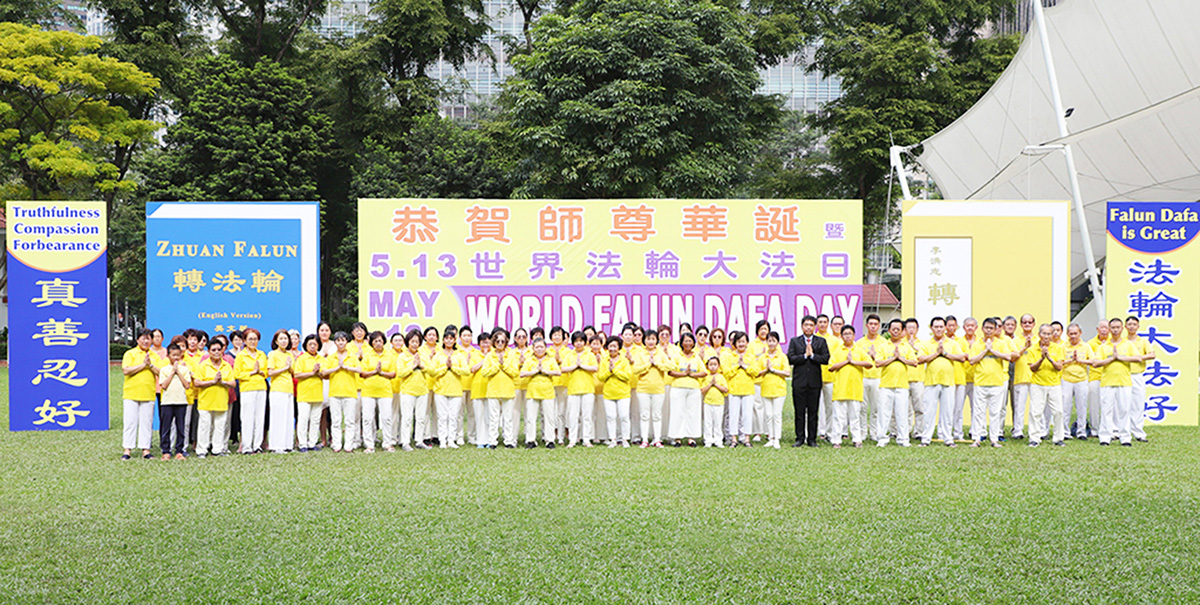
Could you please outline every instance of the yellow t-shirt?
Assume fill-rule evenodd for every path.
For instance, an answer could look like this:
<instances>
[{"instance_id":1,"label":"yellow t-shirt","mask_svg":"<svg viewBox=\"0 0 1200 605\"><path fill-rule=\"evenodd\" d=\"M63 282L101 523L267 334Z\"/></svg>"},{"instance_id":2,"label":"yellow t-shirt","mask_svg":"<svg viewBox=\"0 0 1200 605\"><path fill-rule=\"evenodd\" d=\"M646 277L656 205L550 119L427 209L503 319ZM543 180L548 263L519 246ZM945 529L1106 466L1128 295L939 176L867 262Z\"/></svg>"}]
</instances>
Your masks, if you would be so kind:
<instances>
[{"instance_id":1,"label":"yellow t-shirt","mask_svg":"<svg viewBox=\"0 0 1200 605\"><path fill-rule=\"evenodd\" d=\"M543 372L559 372L559 366L548 350L540 360L532 353L528 356L519 373L538 372L539 362L541 366L541 371L527 378L526 397L530 399L542 400L555 398L555 390L554 377Z\"/></svg>"},{"instance_id":2,"label":"yellow t-shirt","mask_svg":"<svg viewBox=\"0 0 1200 605\"><path fill-rule=\"evenodd\" d=\"M976 386L1002 386L1008 379L1007 370L1002 359L992 354L987 354L973 366L974 380ZM1000 354L1007 354L1011 352L1010 341L1006 339L993 337L992 342L992 352ZM975 341L968 353L970 358L976 357L986 349L986 339L979 338Z\"/></svg>"},{"instance_id":3,"label":"yellow t-shirt","mask_svg":"<svg viewBox=\"0 0 1200 605\"><path fill-rule=\"evenodd\" d=\"M198 409L202 411L223 412L228 409L229 401L229 388L222 383L217 383L200 389L198 400ZM209 362L200 363L193 375L196 382L205 382L213 380L219 372L223 381L232 382L234 377L234 370L223 358L218 367Z\"/></svg>"},{"instance_id":4,"label":"yellow t-shirt","mask_svg":"<svg viewBox=\"0 0 1200 605\"><path fill-rule=\"evenodd\" d=\"M703 397L703 403L712 406L719 406L724 404L726 393L715 387L720 386L729 389L728 382L722 374L719 373L715 374L711 374L701 381L701 386L712 384L716 386L709 388Z\"/></svg>"},{"instance_id":5,"label":"yellow t-shirt","mask_svg":"<svg viewBox=\"0 0 1200 605\"><path fill-rule=\"evenodd\" d=\"M251 351L245 348L235 356L234 370L241 391L255 391L266 390L267 386L265 376L268 366L267 355L260 350ZM255 360L259 363L259 372L254 372Z\"/></svg>"},{"instance_id":6,"label":"yellow t-shirt","mask_svg":"<svg viewBox=\"0 0 1200 605\"><path fill-rule=\"evenodd\" d=\"M1101 387L1119 387L1132 386L1131 364L1123 361L1114 360L1102 367ZM1122 341L1114 345L1110 340L1102 345L1096 352L1096 359L1111 357L1115 348L1119 355L1126 356L1136 354L1134 348L1126 341Z\"/></svg>"},{"instance_id":7,"label":"yellow t-shirt","mask_svg":"<svg viewBox=\"0 0 1200 605\"><path fill-rule=\"evenodd\" d=\"M461 350L454 350L449 356L449 364L445 372L435 381L434 392L445 397L461 397L465 391L462 385L462 377L471 375L468 364L469 352ZM447 354L443 350L443 355Z\"/></svg>"},{"instance_id":8,"label":"yellow t-shirt","mask_svg":"<svg viewBox=\"0 0 1200 605\"><path fill-rule=\"evenodd\" d=\"M946 356L938 356L926 363L926 374L924 383L928 386L936 385L949 386L955 385L954 365ZM955 355L962 353L956 342L948 338L944 338L941 342L944 353ZM936 353L939 345L938 341L932 338L922 343L921 355L926 356Z\"/></svg>"},{"instance_id":9,"label":"yellow t-shirt","mask_svg":"<svg viewBox=\"0 0 1200 605\"><path fill-rule=\"evenodd\" d=\"M203 351L190 352L185 350L183 360L188 366L193 378L194 382L198 367L202 362L204 355ZM194 401L198 400L199 388L193 387L187 390L189 400Z\"/></svg>"},{"instance_id":10,"label":"yellow t-shirt","mask_svg":"<svg viewBox=\"0 0 1200 605\"><path fill-rule=\"evenodd\" d=\"M898 344L888 341L876 346L876 355L875 362L877 367L881 369L880 387L891 389L908 389L908 366L903 361L891 359L895 350L899 350L901 359L908 360L915 360L915 355L911 347L902 340Z\"/></svg>"},{"instance_id":11,"label":"yellow t-shirt","mask_svg":"<svg viewBox=\"0 0 1200 605\"><path fill-rule=\"evenodd\" d=\"M471 371L474 366L482 362L482 352L476 347L472 346L465 349L459 349L459 352L463 354L464 358L464 365L466 372L459 375L462 391L470 394L476 373Z\"/></svg>"},{"instance_id":12,"label":"yellow t-shirt","mask_svg":"<svg viewBox=\"0 0 1200 605\"><path fill-rule=\"evenodd\" d=\"M870 361L874 362L870 349L873 344L877 354L880 346L888 342L881 335L877 335L873 340L866 336L862 336L855 344L860 346ZM875 366L864 369L864 378L873 379L877 379L881 377L882 369Z\"/></svg>"},{"instance_id":13,"label":"yellow t-shirt","mask_svg":"<svg viewBox=\"0 0 1200 605\"><path fill-rule=\"evenodd\" d=\"M1071 345L1069 340L1063 344L1065 364L1062 373L1062 380L1071 383L1076 383L1088 381L1089 371L1089 367L1080 362L1089 361L1092 357L1091 347L1087 343L1082 341L1077 345ZM1077 357L1078 361L1072 361L1073 356Z\"/></svg>"},{"instance_id":14,"label":"yellow t-shirt","mask_svg":"<svg viewBox=\"0 0 1200 605\"><path fill-rule=\"evenodd\" d=\"M1098 335L1087 341L1090 351L1092 355L1091 359L1095 360L1098 359L1097 352L1102 344L1108 340L1106 339L1102 341ZM1094 367L1088 367L1088 381L1099 381L1101 378L1102 368Z\"/></svg>"},{"instance_id":15,"label":"yellow t-shirt","mask_svg":"<svg viewBox=\"0 0 1200 605\"><path fill-rule=\"evenodd\" d=\"M1027 354L1031 353L1035 354L1030 361L1031 370L1033 364L1044 358L1038 368L1033 374L1032 383L1041 386L1060 386L1062 381L1062 371L1055 368L1051 361L1062 363L1065 358L1063 348L1057 343L1050 343L1045 354L1041 352L1040 344L1029 350Z\"/></svg>"},{"instance_id":16,"label":"yellow t-shirt","mask_svg":"<svg viewBox=\"0 0 1200 605\"><path fill-rule=\"evenodd\" d=\"M832 372L834 376L832 399L836 401L863 401L863 390L864 368L848 364ZM849 349L845 346L840 347L836 355L831 353L830 366L849 359L856 361L872 361L865 347L857 344Z\"/></svg>"},{"instance_id":17,"label":"yellow t-shirt","mask_svg":"<svg viewBox=\"0 0 1200 605\"><path fill-rule=\"evenodd\" d=\"M297 401L310 404L323 402L324 397L323 390L323 379L317 374L299 380L296 387L296 393ZM319 363L323 364L324 358L319 355L313 355L306 352L294 360L292 367L292 374L301 374L313 372L315 366Z\"/></svg>"},{"instance_id":18,"label":"yellow t-shirt","mask_svg":"<svg viewBox=\"0 0 1200 605\"><path fill-rule=\"evenodd\" d=\"M504 399L514 398L517 387L517 377L519 373L519 353L513 349L503 350L503 358L498 350L492 350L485 358L483 367L481 371L487 378L487 398Z\"/></svg>"},{"instance_id":19,"label":"yellow t-shirt","mask_svg":"<svg viewBox=\"0 0 1200 605\"><path fill-rule=\"evenodd\" d=\"M164 363L160 368L158 383L162 393L161 400L162 405L188 405L192 403L187 397L187 388L183 385L190 385L192 381L191 372L186 363L180 362L177 371L172 371L169 359L164 359Z\"/></svg>"},{"instance_id":20,"label":"yellow t-shirt","mask_svg":"<svg viewBox=\"0 0 1200 605\"><path fill-rule=\"evenodd\" d=\"M1134 340L1126 338L1123 342L1129 343L1132 351L1129 355L1135 355L1142 356L1150 353L1150 346L1145 338L1138 338ZM1130 370L1132 374L1141 374L1145 371L1146 365L1144 361L1130 363Z\"/></svg>"},{"instance_id":21,"label":"yellow t-shirt","mask_svg":"<svg viewBox=\"0 0 1200 605\"><path fill-rule=\"evenodd\" d=\"M629 347L621 350L620 354L628 360L630 365L631 377L629 381L630 388L640 390L639 384L641 374L645 372L649 365L649 359L643 345L634 344Z\"/></svg>"},{"instance_id":22,"label":"yellow t-shirt","mask_svg":"<svg viewBox=\"0 0 1200 605\"><path fill-rule=\"evenodd\" d=\"M563 364L569 366L576 366L574 370L570 371L566 384L569 395L595 394L595 372L577 367L583 365L591 367L597 367L596 357L589 349L585 348L580 351L573 349L562 351Z\"/></svg>"},{"instance_id":23,"label":"yellow t-shirt","mask_svg":"<svg viewBox=\"0 0 1200 605\"><path fill-rule=\"evenodd\" d=\"M826 337L826 341L830 352L831 358L835 350L845 347L840 338L834 339L835 338ZM821 368L822 382L832 384L834 381L834 375L828 368L829 364L824 364L820 366Z\"/></svg>"},{"instance_id":24,"label":"yellow t-shirt","mask_svg":"<svg viewBox=\"0 0 1200 605\"><path fill-rule=\"evenodd\" d=\"M775 353L765 352L761 359L763 372L762 376L761 393L763 398L785 397L787 393L787 377L775 374L773 370L780 370L790 374L790 365L785 352L781 347L777 347ZM768 361L772 372L767 372Z\"/></svg>"},{"instance_id":25,"label":"yellow t-shirt","mask_svg":"<svg viewBox=\"0 0 1200 605\"><path fill-rule=\"evenodd\" d=\"M267 355L267 362L266 366L269 372L289 367L290 362L294 368L294 362L291 354L282 350L276 349ZM293 392L293 369L279 374L270 379L270 390L273 392L284 392L289 393Z\"/></svg>"},{"instance_id":26,"label":"yellow t-shirt","mask_svg":"<svg viewBox=\"0 0 1200 605\"><path fill-rule=\"evenodd\" d=\"M907 377L909 382L923 382L926 374L926 364L919 363L915 366L907 366ZM905 342L913 352L914 357L920 354L921 348L921 341L914 339L908 339L906 335Z\"/></svg>"},{"instance_id":27,"label":"yellow t-shirt","mask_svg":"<svg viewBox=\"0 0 1200 605\"><path fill-rule=\"evenodd\" d=\"M346 351L356 359L359 363L357 367L361 367L361 361L367 351L371 350L371 347L364 338L362 342L353 340L347 343ZM355 375L356 391L361 391L364 380L360 375Z\"/></svg>"},{"instance_id":28,"label":"yellow t-shirt","mask_svg":"<svg viewBox=\"0 0 1200 605\"><path fill-rule=\"evenodd\" d=\"M382 372L395 373L396 361L386 350L378 353L372 348L364 352L362 362L362 369L366 371L373 371L377 368ZM392 380L377 373L364 379L361 391L363 397L378 398L392 397Z\"/></svg>"},{"instance_id":29,"label":"yellow t-shirt","mask_svg":"<svg viewBox=\"0 0 1200 605\"><path fill-rule=\"evenodd\" d=\"M122 398L135 401L154 401L156 397L156 379L151 367L162 367L162 363L156 359L156 356L147 350L143 351L140 347L135 347L124 353L122 361L122 368L131 368L141 365L149 355L151 365L131 375L124 376Z\"/></svg>"},{"instance_id":30,"label":"yellow t-shirt","mask_svg":"<svg viewBox=\"0 0 1200 605\"><path fill-rule=\"evenodd\" d=\"M405 348L396 359L396 366L397 378L400 382L399 393L414 396L422 396L428 393L428 382L423 369L415 367L417 360L421 358L420 350L415 354Z\"/></svg>"},{"instance_id":31,"label":"yellow t-shirt","mask_svg":"<svg viewBox=\"0 0 1200 605\"><path fill-rule=\"evenodd\" d=\"M614 364L611 360L611 355L607 355L600 359L597 377L603 384L603 398L613 400L624 399L630 397L631 388L630 383L632 376L632 370L630 362L624 355L619 353Z\"/></svg>"},{"instance_id":32,"label":"yellow t-shirt","mask_svg":"<svg viewBox=\"0 0 1200 605\"><path fill-rule=\"evenodd\" d=\"M739 362L739 355L736 350L732 351L721 360L721 373L725 376L729 390L729 395L738 396L753 395L755 382L759 375L760 369L749 347L747 347L743 360L744 364Z\"/></svg>"},{"instance_id":33,"label":"yellow t-shirt","mask_svg":"<svg viewBox=\"0 0 1200 605\"><path fill-rule=\"evenodd\" d=\"M676 360L676 371L690 374L695 372L706 373L706 364L699 353L694 349L690 355L686 355L681 352L679 356ZM690 376L676 377L673 383L673 388L685 388L698 389L700 386L698 379Z\"/></svg>"},{"instance_id":34,"label":"yellow t-shirt","mask_svg":"<svg viewBox=\"0 0 1200 605\"><path fill-rule=\"evenodd\" d=\"M756 337L748 341L747 351L753 354L755 361L758 362L766 352L768 345L767 340L760 340ZM764 376L760 373L754 380L755 384L761 385Z\"/></svg>"},{"instance_id":35,"label":"yellow t-shirt","mask_svg":"<svg viewBox=\"0 0 1200 605\"><path fill-rule=\"evenodd\" d=\"M360 375L355 371L361 366L358 357L350 353L348 348L342 363L342 367L329 376L329 397L352 398L358 396ZM322 371L326 371L338 366L340 354L336 352L325 357L322 361Z\"/></svg>"},{"instance_id":36,"label":"yellow t-shirt","mask_svg":"<svg viewBox=\"0 0 1200 605\"><path fill-rule=\"evenodd\" d=\"M652 351L647 350L645 354L647 365L645 370L639 378L638 387L638 393L655 394L661 394L665 392L667 374L674 366L670 353L662 348L657 347Z\"/></svg>"},{"instance_id":37,"label":"yellow t-shirt","mask_svg":"<svg viewBox=\"0 0 1200 605\"><path fill-rule=\"evenodd\" d=\"M970 351L974 344L982 340L982 333L977 331L972 340L967 340L966 335L955 338L961 350L966 354ZM969 363L969 354L968 360L960 363L964 373L965 380L964 384L970 383L974 383L974 366Z\"/></svg>"},{"instance_id":38,"label":"yellow t-shirt","mask_svg":"<svg viewBox=\"0 0 1200 605\"><path fill-rule=\"evenodd\" d=\"M1038 348L1037 345L1039 338L1037 334L1033 334L1030 338L1030 345L1024 354L1020 355L1014 363L1014 367L1013 384L1020 384L1030 383L1032 380L1032 371L1030 368L1030 352L1036 352ZM1026 338L1023 334L1017 334L1013 337L1012 352L1016 353L1020 353L1025 346ZM1040 355L1032 357L1035 359L1041 356Z\"/></svg>"}]
</instances>

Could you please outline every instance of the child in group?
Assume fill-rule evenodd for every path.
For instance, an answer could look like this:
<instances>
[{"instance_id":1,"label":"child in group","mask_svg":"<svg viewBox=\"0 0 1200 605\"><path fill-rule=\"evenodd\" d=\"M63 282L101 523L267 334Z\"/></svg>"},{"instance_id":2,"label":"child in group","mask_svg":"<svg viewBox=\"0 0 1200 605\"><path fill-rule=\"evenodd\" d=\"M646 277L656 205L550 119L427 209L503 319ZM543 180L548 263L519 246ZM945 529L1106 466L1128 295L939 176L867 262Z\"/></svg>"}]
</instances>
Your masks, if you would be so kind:
<instances>
[{"instance_id":1,"label":"child in group","mask_svg":"<svg viewBox=\"0 0 1200 605\"><path fill-rule=\"evenodd\" d=\"M394 451L393 399L392 382L396 375L396 359L385 349L386 337L380 330L368 334L367 341L371 347L363 353L361 372L363 379L361 390L363 415L362 430L362 437L366 453L373 453L375 444L375 417L378 410L382 432L382 443L386 451Z\"/></svg>"},{"instance_id":2,"label":"child in group","mask_svg":"<svg viewBox=\"0 0 1200 605\"><path fill-rule=\"evenodd\" d=\"M265 434L264 424L266 415L268 359L266 355L257 348L261 336L259 331L253 328L249 328L241 334L243 346L236 354L234 365L235 374L240 386L239 392L241 431L241 454L262 453L261 445Z\"/></svg>"},{"instance_id":3,"label":"child in group","mask_svg":"<svg viewBox=\"0 0 1200 605\"><path fill-rule=\"evenodd\" d=\"M199 389L198 402L199 413L197 450L199 458L203 459L209 451L215 456L224 456L227 440L224 436L230 402L229 390L235 385L234 370L224 358L225 345L221 339L215 338L208 343L206 360L197 365L194 375L193 385Z\"/></svg>"},{"instance_id":4,"label":"child in group","mask_svg":"<svg viewBox=\"0 0 1200 605\"><path fill-rule=\"evenodd\" d=\"M321 344L318 336L313 333L304 338L302 347L305 352L292 363L291 372L296 381L297 416L296 423L296 430L299 452L319 451L322 412L324 405L325 382L322 377L321 368L323 358L319 353Z\"/></svg>"},{"instance_id":5,"label":"child in group","mask_svg":"<svg viewBox=\"0 0 1200 605\"><path fill-rule=\"evenodd\" d=\"M360 439L357 415L358 403L358 384L360 363L358 356L350 352L347 347L349 339L346 333L339 331L333 337L337 350L334 354L325 357L322 363L321 376L329 379L329 387L332 434L331 445L334 452L351 452Z\"/></svg>"},{"instance_id":6,"label":"child in group","mask_svg":"<svg viewBox=\"0 0 1200 605\"><path fill-rule=\"evenodd\" d=\"M864 424L859 421L862 410L864 371L875 366L865 348L856 344L854 326L847 324L842 327L842 346L830 353L830 371L834 374L833 395L833 408L834 420L829 438L835 448L840 448L843 432L848 430L854 447L861 448L863 443Z\"/></svg>"},{"instance_id":7,"label":"child in group","mask_svg":"<svg viewBox=\"0 0 1200 605\"><path fill-rule=\"evenodd\" d=\"M521 369L519 376L528 379L526 386L526 436L535 435L537 414L540 407L543 418L543 440L547 449L554 449L557 418L554 379L561 375L558 365L552 356L547 354L547 345L543 338L539 337L533 341L532 356L528 357ZM528 441L526 447L536 447L536 442Z\"/></svg>"},{"instance_id":8,"label":"child in group","mask_svg":"<svg viewBox=\"0 0 1200 605\"><path fill-rule=\"evenodd\" d=\"M270 382L269 391L270 430L268 434L268 450L277 453L291 452L295 439L295 422L292 417L297 408L295 404L295 384L292 369L296 359L287 351L290 344L290 335L284 330L279 330L272 336L271 351L267 356L266 364L267 376Z\"/></svg>"},{"instance_id":9,"label":"child in group","mask_svg":"<svg viewBox=\"0 0 1200 605\"><path fill-rule=\"evenodd\" d=\"M166 348L167 362L159 369L158 386L161 392L160 423L160 446L163 461L169 459L172 448L172 435L174 439L175 459L182 460L186 458L185 419L189 411L190 402L186 396L192 382L191 373L187 365L183 360L183 348L178 344L172 343Z\"/></svg>"},{"instance_id":10,"label":"child in group","mask_svg":"<svg viewBox=\"0 0 1200 605\"><path fill-rule=\"evenodd\" d=\"M780 450L783 405L787 395L788 381L791 375L791 366L785 352L780 346L780 335L774 331L770 331L767 338L767 348L761 357L762 371L761 394L766 408L768 441L766 445Z\"/></svg>"},{"instance_id":11,"label":"child in group","mask_svg":"<svg viewBox=\"0 0 1200 605\"><path fill-rule=\"evenodd\" d=\"M629 448L630 430L630 382L632 378L632 365L627 357L621 354L622 339L613 335L606 340L607 356L600 360L597 378L604 383L603 392L607 430L609 439L608 444L610 448L620 445Z\"/></svg>"},{"instance_id":12,"label":"child in group","mask_svg":"<svg viewBox=\"0 0 1200 605\"><path fill-rule=\"evenodd\" d=\"M573 348L563 350L561 354L562 363L561 370L566 377L567 399L567 447L572 448L580 441L581 435L585 447L592 447L592 440L594 436L593 420L595 395L594 376L598 369L597 357L587 347L586 337L582 331L576 331L571 337Z\"/></svg>"},{"instance_id":13,"label":"child in group","mask_svg":"<svg viewBox=\"0 0 1200 605\"><path fill-rule=\"evenodd\" d=\"M123 394L124 423L122 460L131 459L131 450L136 447L142 449L144 459L151 459L152 424L156 392L155 386L159 368L155 355L150 351L152 335L150 330L144 329L138 334L137 346L125 352L122 362L122 370L124 375Z\"/></svg>"},{"instance_id":14,"label":"child in group","mask_svg":"<svg viewBox=\"0 0 1200 605\"><path fill-rule=\"evenodd\" d=\"M725 395L729 393L728 381L722 373L720 361L717 356L712 356L707 361L707 377L702 379L700 391L703 399L703 435L706 447L712 447L723 448L722 409L724 402ZM749 446L749 437L747 437L745 446Z\"/></svg>"}]
</instances>

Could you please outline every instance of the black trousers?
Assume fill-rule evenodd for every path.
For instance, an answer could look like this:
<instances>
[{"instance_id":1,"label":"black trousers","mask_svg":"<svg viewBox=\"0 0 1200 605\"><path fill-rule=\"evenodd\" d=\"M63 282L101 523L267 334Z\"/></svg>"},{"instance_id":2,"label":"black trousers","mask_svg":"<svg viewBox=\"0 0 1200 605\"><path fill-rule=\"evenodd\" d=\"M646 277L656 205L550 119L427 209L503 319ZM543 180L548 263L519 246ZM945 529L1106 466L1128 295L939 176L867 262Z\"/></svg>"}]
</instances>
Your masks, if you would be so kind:
<instances>
[{"instance_id":1,"label":"black trousers","mask_svg":"<svg viewBox=\"0 0 1200 605\"><path fill-rule=\"evenodd\" d=\"M817 434L818 413L821 393L821 386L810 387L793 384L793 393L794 421L796 441L815 445Z\"/></svg>"},{"instance_id":2,"label":"black trousers","mask_svg":"<svg viewBox=\"0 0 1200 605\"><path fill-rule=\"evenodd\" d=\"M183 404L174 405L160 405L160 449L163 454L169 454L171 450L171 439L174 434L174 452L177 454L185 452L187 444L185 432L185 419L190 410L191 406Z\"/></svg>"}]
</instances>

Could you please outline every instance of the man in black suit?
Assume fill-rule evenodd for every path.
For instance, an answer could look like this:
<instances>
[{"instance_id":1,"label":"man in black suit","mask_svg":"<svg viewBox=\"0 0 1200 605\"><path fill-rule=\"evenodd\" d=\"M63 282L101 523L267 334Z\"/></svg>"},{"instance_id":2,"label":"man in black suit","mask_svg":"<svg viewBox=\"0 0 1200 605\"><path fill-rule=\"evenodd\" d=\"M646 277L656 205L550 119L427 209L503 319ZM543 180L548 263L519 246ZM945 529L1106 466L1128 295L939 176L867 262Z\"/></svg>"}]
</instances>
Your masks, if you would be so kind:
<instances>
[{"instance_id":1,"label":"man in black suit","mask_svg":"<svg viewBox=\"0 0 1200 605\"><path fill-rule=\"evenodd\" d=\"M816 447L818 411L822 388L821 366L829 363L830 356L828 346L823 337L815 335L816 318L810 315L805 315L801 325L803 334L792 338L788 344L787 356L792 367L792 387L796 441L792 447L799 447L806 444L810 447Z\"/></svg>"}]
</instances>

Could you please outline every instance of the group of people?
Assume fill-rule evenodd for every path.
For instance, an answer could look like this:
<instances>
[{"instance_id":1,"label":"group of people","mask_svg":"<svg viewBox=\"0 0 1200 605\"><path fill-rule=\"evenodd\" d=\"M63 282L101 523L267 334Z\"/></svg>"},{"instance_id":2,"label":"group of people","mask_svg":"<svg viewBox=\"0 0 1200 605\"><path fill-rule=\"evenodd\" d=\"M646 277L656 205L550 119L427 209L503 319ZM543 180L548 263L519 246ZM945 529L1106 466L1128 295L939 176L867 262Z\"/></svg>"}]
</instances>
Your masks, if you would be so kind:
<instances>
[{"instance_id":1,"label":"group of people","mask_svg":"<svg viewBox=\"0 0 1200 605\"><path fill-rule=\"evenodd\" d=\"M800 333L784 346L767 321L758 321L754 334L681 324L676 339L670 326L648 329L629 323L610 336L589 326L570 335L562 327L507 330L499 327L476 335L468 325L387 335L356 322L347 335L322 322L312 335L279 329L265 346L255 328L212 337L193 328L165 343L161 330L143 330L123 359L124 460L140 448L143 458L151 458L151 423L156 404L159 410L161 458L185 459L190 445L197 456L223 455L232 439L240 453L377 450L457 448L468 443L484 449L538 447L539 435L544 448L655 446L752 447L756 442L780 449L783 406L790 380L795 414L795 448L825 440L838 448L847 435L857 448L869 437L878 444L927 445L936 437L952 447L963 438L963 409L969 405L971 445L1002 446L1005 417L1013 419L1011 438L1023 439L1026 402L1029 406L1029 445L1035 446L1053 431L1053 442L1096 436L1101 444L1146 439L1136 401L1145 400L1140 375L1154 351L1137 334L1137 318L1102 323L1096 339L1083 343L1078 325L1046 324L1035 329L1033 316L1000 319L964 320L961 336L954 317L932 319L930 339L918 340L919 322L892 320L884 332L879 316L869 315L861 338L839 317L804 317Z\"/></svg>"}]
</instances>

